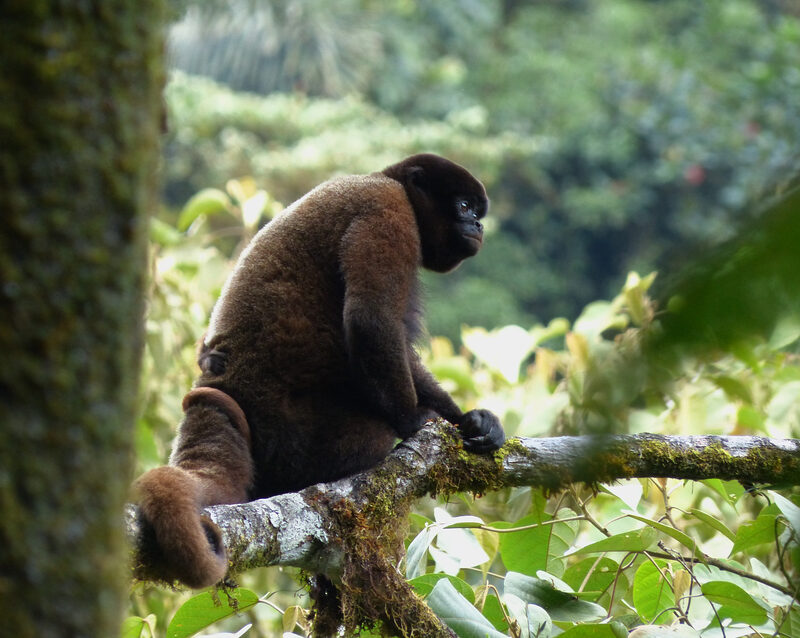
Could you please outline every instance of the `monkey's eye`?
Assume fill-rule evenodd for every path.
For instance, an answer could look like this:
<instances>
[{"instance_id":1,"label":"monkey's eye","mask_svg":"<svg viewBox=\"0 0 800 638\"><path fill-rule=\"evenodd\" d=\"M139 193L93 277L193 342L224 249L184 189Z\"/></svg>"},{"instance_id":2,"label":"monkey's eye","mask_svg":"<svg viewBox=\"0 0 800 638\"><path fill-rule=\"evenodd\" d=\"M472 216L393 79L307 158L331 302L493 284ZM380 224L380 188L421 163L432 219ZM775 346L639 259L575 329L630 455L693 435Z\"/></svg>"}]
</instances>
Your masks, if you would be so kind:
<instances>
[{"instance_id":1,"label":"monkey's eye","mask_svg":"<svg viewBox=\"0 0 800 638\"><path fill-rule=\"evenodd\" d=\"M459 200L457 204L459 209L461 212L465 212L469 211L470 207L468 202L465 200Z\"/></svg>"}]
</instances>

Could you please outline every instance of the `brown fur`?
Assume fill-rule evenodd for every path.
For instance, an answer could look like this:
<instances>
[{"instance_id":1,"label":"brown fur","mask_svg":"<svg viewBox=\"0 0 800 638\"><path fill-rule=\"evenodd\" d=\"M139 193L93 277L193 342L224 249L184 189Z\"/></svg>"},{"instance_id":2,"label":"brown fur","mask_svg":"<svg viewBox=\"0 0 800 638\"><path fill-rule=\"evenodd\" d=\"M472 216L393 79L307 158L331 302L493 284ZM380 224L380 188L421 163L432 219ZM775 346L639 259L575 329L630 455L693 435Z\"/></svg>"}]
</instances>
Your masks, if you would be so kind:
<instances>
[{"instance_id":1,"label":"brown fur","mask_svg":"<svg viewBox=\"0 0 800 638\"><path fill-rule=\"evenodd\" d=\"M207 540L197 512L203 505L264 497L347 476L375 465L391 450L397 438L408 437L436 414L463 426L466 447L479 451L495 449L503 440L502 428L494 415L484 410L463 414L422 365L412 346L420 331L417 273L420 266L444 273L478 251L483 236L480 220L489 206L483 186L463 168L435 155L418 155L371 175L342 177L318 186L262 229L241 256L216 305L198 357L202 373L184 402L186 414L170 461L172 466L147 473L138 483L144 517L153 524L159 544L174 556L168 569L188 585L214 584L222 574L213 540Z\"/></svg>"},{"instance_id":2,"label":"brown fur","mask_svg":"<svg viewBox=\"0 0 800 638\"><path fill-rule=\"evenodd\" d=\"M251 439L249 427L244 413L239 405L228 395L221 391L214 388L204 387L199 387L193 389L183 397L182 408L185 413L189 408L195 405L212 405L218 408L228 416L232 425L234 425L242 436L249 448L251 444Z\"/></svg>"}]
</instances>

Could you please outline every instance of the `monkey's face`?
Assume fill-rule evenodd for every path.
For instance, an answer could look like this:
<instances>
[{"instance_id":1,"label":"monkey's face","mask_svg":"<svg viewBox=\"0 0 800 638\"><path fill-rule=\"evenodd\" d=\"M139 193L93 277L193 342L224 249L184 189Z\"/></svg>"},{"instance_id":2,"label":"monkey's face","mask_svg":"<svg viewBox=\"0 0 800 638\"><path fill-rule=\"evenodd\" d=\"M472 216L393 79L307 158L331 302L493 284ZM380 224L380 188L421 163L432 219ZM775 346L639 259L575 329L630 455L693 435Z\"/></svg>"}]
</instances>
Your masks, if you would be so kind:
<instances>
[{"instance_id":1,"label":"monkey's face","mask_svg":"<svg viewBox=\"0 0 800 638\"><path fill-rule=\"evenodd\" d=\"M401 162L385 169L384 173L402 183L414 209L420 234L423 267L438 272L447 272L458 266L464 259L474 256L482 246L483 236L483 225L481 221L488 209L488 199L483 185L461 166L435 155L421 154L407 158Z\"/></svg>"},{"instance_id":2,"label":"monkey's face","mask_svg":"<svg viewBox=\"0 0 800 638\"><path fill-rule=\"evenodd\" d=\"M462 182L460 191L439 193L434 197L429 196L425 213L420 220L420 233L424 268L438 272L446 272L454 269L464 260L477 254L483 243L483 227L482 220L488 208L488 200L481 184L475 182L480 189L476 188L465 189Z\"/></svg>"},{"instance_id":3,"label":"monkey's face","mask_svg":"<svg viewBox=\"0 0 800 638\"><path fill-rule=\"evenodd\" d=\"M483 236L483 225L480 221L485 214L486 206L485 197L483 201L479 202L473 197L462 197L455 197L454 203L455 207L455 220L452 225L453 231L454 250L456 254L463 254L464 258L474 256L482 246Z\"/></svg>"}]
</instances>

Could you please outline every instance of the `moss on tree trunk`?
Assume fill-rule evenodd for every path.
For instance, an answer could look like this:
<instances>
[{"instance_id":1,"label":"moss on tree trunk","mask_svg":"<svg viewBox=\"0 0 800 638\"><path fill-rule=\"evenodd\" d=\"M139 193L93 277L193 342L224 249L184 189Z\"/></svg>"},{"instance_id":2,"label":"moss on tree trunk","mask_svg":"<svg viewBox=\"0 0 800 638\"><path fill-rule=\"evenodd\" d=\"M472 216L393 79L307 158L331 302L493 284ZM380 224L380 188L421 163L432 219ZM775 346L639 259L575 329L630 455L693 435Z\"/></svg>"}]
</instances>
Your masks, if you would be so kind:
<instances>
[{"instance_id":1,"label":"moss on tree trunk","mask_svg":"<svg viewBox=\"0 0 800 638\"><path fill-rule=\"evenodd\" d=\"M163 41L163 3L116 0L63 2L9 0L1 10L3 36L0 40L0 203L0 348L4 361L0 368L0 636L117 636L124 593L126 557L120 518L130 476L141 331L145 213L153 201L161 104Z\"/></svg>"}]
</instances>

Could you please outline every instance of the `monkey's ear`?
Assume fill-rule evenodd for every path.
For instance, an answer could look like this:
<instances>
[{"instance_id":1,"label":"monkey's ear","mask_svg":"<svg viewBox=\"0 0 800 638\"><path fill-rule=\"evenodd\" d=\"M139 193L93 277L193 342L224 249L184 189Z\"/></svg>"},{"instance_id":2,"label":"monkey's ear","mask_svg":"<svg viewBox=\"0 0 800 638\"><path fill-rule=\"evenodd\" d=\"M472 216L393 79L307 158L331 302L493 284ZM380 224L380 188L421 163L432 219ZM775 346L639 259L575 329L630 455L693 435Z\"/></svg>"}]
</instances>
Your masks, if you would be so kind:
<instances>
[{"instance_id":1,"label":"monkey's ear","mask_svg":"<svg viewBox=\"0 0 800 638\"><path fill-rule=\"evenodd\" d=\"M425 170L420 166L414 165L407 168L406 173L406 178L410 184L419 189L425 189L426 181L426 177Z\"/></svg>"}]
</instances>

